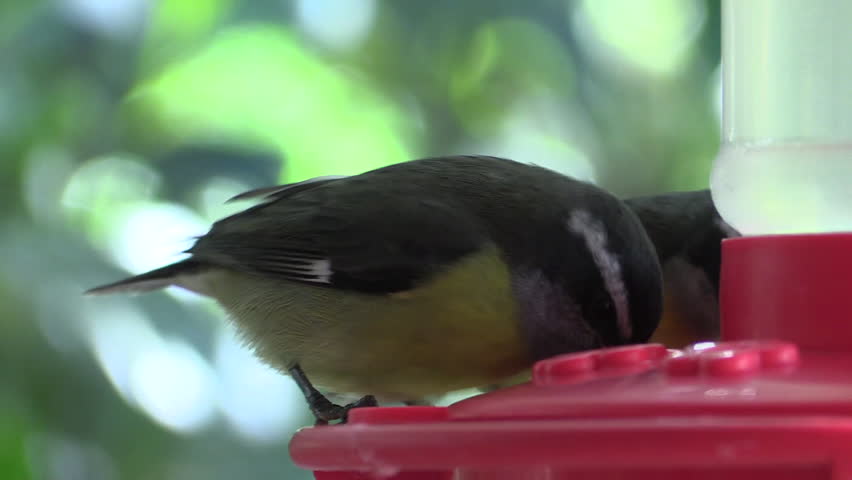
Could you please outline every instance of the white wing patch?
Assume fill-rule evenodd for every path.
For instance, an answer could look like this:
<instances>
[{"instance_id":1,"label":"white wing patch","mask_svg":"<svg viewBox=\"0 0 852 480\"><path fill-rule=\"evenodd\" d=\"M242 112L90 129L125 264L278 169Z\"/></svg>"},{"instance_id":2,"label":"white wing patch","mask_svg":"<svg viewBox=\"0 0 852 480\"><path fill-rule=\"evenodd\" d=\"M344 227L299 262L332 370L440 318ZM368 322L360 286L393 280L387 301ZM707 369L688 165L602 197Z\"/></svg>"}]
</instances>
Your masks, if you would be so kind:
<instances>
[{"instance_id":1,"label":"white wing patch","mask_svg":"<svg viewBox=\"0 0 852 480\"><path fill-rule=\"evenodd\" d=\"M312 281L319 283L330 283L332 274L331 263L330 259L320 259L322 260L317 260L310 263L307 268L308 274L312 276Z\"/></svg>"},{"instance_id":2,"label":"white wing patch","mask_svg":"<svg viewBox=\"0 0 852 480\"><path fill-rule=\"evenodd\" d=\"M266 259L269 261L268 266L277 273L296 281L312 283L331 283L331 278L333 274L331 264L331 260L327 258L319 258L287 256L276 259Z\"/></svg>"},{"instance_id":3,"label":"white wing patch","mask_svg":"<svg viewBox=\"0 0 852 480\"><path fill-rule=\"evenodd\" d=\"M626 340L632 337L632 326L629 315L628 293L624 283L620 264L616 255L607 248L607 239L606 232L601 222L594 219L588 211L582 210L576 210L571 213L568 222L568 228L583 238L595 264L599 269L605 286L613 302L616 312L619 331Z\"/></svg>"}]
</instances>

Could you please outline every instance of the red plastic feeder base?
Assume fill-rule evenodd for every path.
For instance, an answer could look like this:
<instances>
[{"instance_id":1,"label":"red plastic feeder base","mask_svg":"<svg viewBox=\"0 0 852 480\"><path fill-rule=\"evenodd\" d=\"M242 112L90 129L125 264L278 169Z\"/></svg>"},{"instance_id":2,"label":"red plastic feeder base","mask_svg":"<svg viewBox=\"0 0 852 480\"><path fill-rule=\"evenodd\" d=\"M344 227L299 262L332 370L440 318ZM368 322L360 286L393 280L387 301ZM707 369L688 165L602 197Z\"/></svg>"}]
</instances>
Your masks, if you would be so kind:
<instances>
[{"instance_id":1,"label":"red plastic feeder base","mask_svg":"<svg viewBox=\"0 0 852 480\"><path fill-rule=\"evenodd\" d=\"M678 478L779 479L852 479L852 317L852 254L852 234L741 237L724 242L722 281L723 342L697 344L683 350L668 350L661 345L647 344L563 355L538 363L530 383L471 398L447 407L370 408L353 411L349 424L302 429L289 446L296 464L315 471L316 479L334 480L401 479L414 480Z\"/></svg>"}]
</instances>

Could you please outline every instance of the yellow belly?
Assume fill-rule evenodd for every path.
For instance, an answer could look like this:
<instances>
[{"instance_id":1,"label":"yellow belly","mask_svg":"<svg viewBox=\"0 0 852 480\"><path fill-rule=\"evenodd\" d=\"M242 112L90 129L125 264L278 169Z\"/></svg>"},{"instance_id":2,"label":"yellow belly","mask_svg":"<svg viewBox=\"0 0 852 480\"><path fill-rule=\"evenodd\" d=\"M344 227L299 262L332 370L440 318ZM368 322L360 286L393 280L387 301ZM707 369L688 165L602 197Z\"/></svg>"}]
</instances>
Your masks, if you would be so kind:
<instances>
[{"instance_id":1,"label":"yellow belly","mask_svg":"<svg viewBox=\"0 0 852 480\"><path fill-rule=\"evenodd\" d=\"M284 371L291 363L299 363L316 387L339 393L373 394L386 398L404 400L443 394L450 391L495 383L530 367L529 352L520 334L518 310L511 290L509 272L494 248L473 255L416 289L393 295L363 295L230 272L220 272L211 283L213 295L230 314L249 343L263 360Z\"/></svg>"}]
</instances>

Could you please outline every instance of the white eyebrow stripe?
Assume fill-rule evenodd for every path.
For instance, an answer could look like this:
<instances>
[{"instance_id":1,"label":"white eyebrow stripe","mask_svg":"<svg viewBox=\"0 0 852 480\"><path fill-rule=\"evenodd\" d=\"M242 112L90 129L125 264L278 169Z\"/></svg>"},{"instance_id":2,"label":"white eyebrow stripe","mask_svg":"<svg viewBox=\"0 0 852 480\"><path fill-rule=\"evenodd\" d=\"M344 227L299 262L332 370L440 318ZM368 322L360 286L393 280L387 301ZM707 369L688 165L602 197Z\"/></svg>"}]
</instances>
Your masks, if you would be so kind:
<instances>
[{"instance_id":1,"label":"white eyebrow stripe","mask_svg":"<svg viewBox=\"0 0 852 480\"><path fill-rule=\"evenodd\" d=\"M607 248L607 235L602 223L594 219L588 211L579 209L572 212L568 221L568 228L583 238L595 264L599 269L605 286L613 302L617 317L617 325L620 332L625 339L630 339L632 335L632 325L629 315L628 293L624 283L620 264L615 254Z\"/></svg>"}]
</instances>

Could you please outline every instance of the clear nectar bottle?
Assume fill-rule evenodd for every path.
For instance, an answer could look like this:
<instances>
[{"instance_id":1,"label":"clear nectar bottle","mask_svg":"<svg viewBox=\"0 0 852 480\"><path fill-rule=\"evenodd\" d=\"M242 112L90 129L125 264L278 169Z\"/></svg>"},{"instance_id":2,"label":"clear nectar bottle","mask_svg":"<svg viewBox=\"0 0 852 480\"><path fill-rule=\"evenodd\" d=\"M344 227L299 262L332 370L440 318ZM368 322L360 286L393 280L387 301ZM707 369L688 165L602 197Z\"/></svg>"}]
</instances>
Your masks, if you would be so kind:
<instances>
[{"instance_id":1,"label":"clear nectar bottle","mask_svg":"<svg viewBox=\"0 0 852 480\"><path fill-rule=\"evenodd\" d=\"M711 187L716 205L725 220L745 235L852 231L852 0L723 0L723 132L722 145L712 173Z\"/></svg>"}]
</instances>

